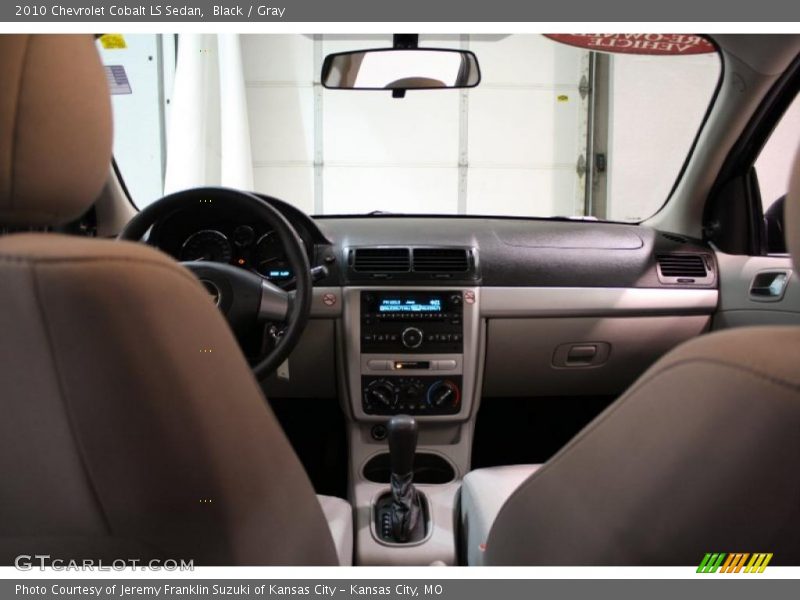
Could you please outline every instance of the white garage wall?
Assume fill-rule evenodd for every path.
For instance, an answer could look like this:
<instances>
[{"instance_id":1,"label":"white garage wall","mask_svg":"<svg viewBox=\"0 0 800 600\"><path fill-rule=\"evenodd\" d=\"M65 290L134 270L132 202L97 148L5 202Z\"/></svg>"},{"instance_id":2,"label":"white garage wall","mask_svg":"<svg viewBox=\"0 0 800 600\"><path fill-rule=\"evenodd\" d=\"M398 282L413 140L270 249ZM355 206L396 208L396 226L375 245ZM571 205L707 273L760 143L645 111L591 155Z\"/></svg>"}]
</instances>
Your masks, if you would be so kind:
<instances>
[{"instance_id":1,"label":"white garage wall","mask_svg":"<svg viewBox=\"0 0 800 600\"><path fill-rule=\"evenodd\" d=\"M470 91L444 90L409 92L404 99L393 99L389 93L314 89L322 56L332 52L392 45L391 36L319 36L316 47L313 36L272 35L243 37L242 45L251 127L256 190L283 198L311 213L336 214L379 210L391 212L515 214L526 215L570 215L582 209L582 191L575 167L580 152L585 109L577 92L585 52L555 44L537 36L420 36L420 46L470 48L478 54L484 79L479 87ZM315 182L315 155L318 174Z\"/></svg>"},{"instance_id":2,"label":"white garage wall","mask_svg":"<svg viewBox=\"0 0 800 600\"><path fill-rule=\"evenodd\" d=\"M576 166L585 145L586 103L581 100L578 90L588 52L554 43L539 35L516 35L512 36L478 36L469 46L479 57L483 78L480 86L469 92L469 171L467 212L478 214L539 215L537 216L580 215L583 211L583 179L578 177Z\"/></svg>"},{"instance_id":3,"label":"white garage wall","mask_svg":"<svg viewBox=\"0 0 800 600\"><path fill-rule=\"evenodd\" d=\"M798 142L800 142L800 94L794 100L783 116L762 150L756 162L756 168L763 210L765 211L787 191L794 158L798 150Z\"/></svg>"},{"instance_id":4,"label":"white garage wall","mask_svg":"<svg viewBox=\"0 0 800 600\"><path fill-rule=\"evenodd\" d=\"M611 63L608 168L608 219L627 221L642 220L657 212L667 199L701 124L719 79L720 61L715 53L690 56L658 56L612 55Z\"/></svg>"},{"instance_id":5,"label":"white garage wall","mask_svg":"<svg viewBox=\"0 0 800 600\"><path fill-rule=\"evenodd\" d=\"M457 213L458 177L459 94L457 90L410 91L403 100L392 98L389 92L325 90L322 94L323 118L323 153L324 161L321 212L329 214L368 212L376 210L391 212ZM365 37L322 36L321 54L364 48L392 46L392 39L389 35ZM420 46L459 47L459 36L432 37L420 36Z\"/></svg>"},{"instance_id":6,"label":"white garage wall","mask_svg":"<svg viewBox=\"0 0 800 600\"><path fill-rule=\"evenodd\" d=\"M103 64L108 66L119 65L124 68L131 87L131 94L112 95L112 106L115 126L114 153L132 197L146 205L161 197L163 193L164 161L165 163L163 128L167 116L161 112L168 110L169 94L162 93L161 78L165 78L168 88L174 74L174 68L159 69L159 64L174 64L173 36L135 35L125 37L126 48L105 49L98 43Z\"/></svg>"},{"instance_id":7,"label":"white garage wall","mask_svg":"<svg viewBox=\"0 0 800 600\"><path fill-rule=\"evenodd\" d=\"M587 101L580 96L579 83L588 70L588 53L535 35L420 36L421 46L469 48L479 56L483 78L479 87L471 90L409 91L405 99L395 99L387 92L323 90L317 81L326 53L392 45L391 36L295 35L240 35L241 59L246 113L233 122L249 122L253 189L287 200L310 214L362 213L371 211L546 216L583 214L585 180L575 168L586 147ZM174 36L127 35L128 49L102 51L105 64L125 64L135 93L114 98L116 136L115 153L136 203L141 207L162 196L164 179L164 138L168 138L168 189L189 185L220 185L220 159L227 139L219 124L234 115L219 115L232 103L219 101L232 93L221 84L219 75L239 61L221 60L218 35L182 35L179 54L190 55L196 85L184 85L184 110L175 110L171 121L159 92L159 74L154 52ZM613 55L611 59L611 100L607 112L610 134L607 150L608 219L632 221L652 215L666 200L708 105L720 69L717 56L651 57ZM169 79L169 57L165 58L165 79Z\"/></svg>"},{"instance_id":8,"label":"white garage wall","mask_svg":"<svg viewBox=\"0 0 800 600\"><path fill-rule=\"evenodd\" d=\"M248 102L255 189L287 201L310 213L314 213L314 47L312 38L298 35L242 35L241 40L245 81Z\"/></svg>"}]
</instances>

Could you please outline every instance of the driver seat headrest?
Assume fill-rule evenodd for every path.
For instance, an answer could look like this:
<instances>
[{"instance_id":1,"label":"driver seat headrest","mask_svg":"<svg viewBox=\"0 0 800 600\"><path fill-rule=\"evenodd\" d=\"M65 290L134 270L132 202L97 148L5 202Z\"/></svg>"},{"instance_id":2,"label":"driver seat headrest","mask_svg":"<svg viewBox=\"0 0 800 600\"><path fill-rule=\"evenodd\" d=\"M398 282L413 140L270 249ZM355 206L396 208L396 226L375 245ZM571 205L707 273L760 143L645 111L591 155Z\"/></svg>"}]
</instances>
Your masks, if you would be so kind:
<instances>
[{"instance_id":1,"label":"driver seat headrest","mask_svg":"<svg viewBox=\"0 0 800 600\"><path fill-rule=\"evenodd\" d=\"M79 217L94 203L108 177L112 147L112 124L110 98L106 76L91 35L0 35L0 208L0 226L32 227L61 225Z\"/></svg>"}]
</instances>

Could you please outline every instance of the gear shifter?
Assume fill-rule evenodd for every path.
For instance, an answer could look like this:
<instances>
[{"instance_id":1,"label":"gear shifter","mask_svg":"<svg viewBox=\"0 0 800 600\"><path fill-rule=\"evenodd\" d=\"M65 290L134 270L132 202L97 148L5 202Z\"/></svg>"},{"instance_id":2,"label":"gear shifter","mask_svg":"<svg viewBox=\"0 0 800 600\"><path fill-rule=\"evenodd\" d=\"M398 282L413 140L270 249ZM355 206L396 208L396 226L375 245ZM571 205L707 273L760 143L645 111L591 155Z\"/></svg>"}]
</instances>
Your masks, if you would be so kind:
<instances>
[{"instance_id":1,"label":"gear shifter","mask_svg":"<svg viewBox=\"0 0 800 600\"><path fill-rule=\"evenodd\" d=\"M422 504L420 496L413 483L413 467L418 435L417 423L413 417L405 415L391 417L387 427L389 449L390 453L392 502L391 507L391 522L392 536L397 542L404 543L420 539L424 534L424 523L422 518Z\"/></svg>"}]
</instances>

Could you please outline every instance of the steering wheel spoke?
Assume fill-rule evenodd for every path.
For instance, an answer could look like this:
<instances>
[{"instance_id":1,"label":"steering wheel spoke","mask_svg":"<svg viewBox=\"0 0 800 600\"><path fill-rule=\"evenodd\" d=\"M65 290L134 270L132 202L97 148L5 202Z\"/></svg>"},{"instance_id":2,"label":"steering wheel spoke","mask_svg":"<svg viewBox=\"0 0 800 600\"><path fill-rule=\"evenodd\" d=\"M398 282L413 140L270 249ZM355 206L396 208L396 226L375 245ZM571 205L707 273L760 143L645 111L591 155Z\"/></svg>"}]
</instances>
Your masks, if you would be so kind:
<instances>
[{"instance_id":1,"label":"steering wheel spoke","mask_svg":"<svg viewBox=\"0 0 800 600\"><path fill-rule=\"evenodd\" d=\"M263 321L282 322L286 322L290 314L291 303L294 295L272 283L266 279L262 279L261 284L261 298L259 306L258 319Z\"/></svg>"}]
</instances>

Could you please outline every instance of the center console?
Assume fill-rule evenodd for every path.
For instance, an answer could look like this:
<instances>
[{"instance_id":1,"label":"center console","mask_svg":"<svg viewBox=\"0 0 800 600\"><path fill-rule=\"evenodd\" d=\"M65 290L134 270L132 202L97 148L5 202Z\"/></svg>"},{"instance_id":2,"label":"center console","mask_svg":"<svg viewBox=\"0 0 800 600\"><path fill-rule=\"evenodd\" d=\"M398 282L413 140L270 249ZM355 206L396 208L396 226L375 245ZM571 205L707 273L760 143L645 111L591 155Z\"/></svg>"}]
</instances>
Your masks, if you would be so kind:
<instances>
[{"instance_id":1,"label":"center console","mask_svg":"<svg viewBox=\"0 0 800 600\"><path fill-rule=\"evenodd\" d=\"M415 415L433 414L450 415L459 413L461 398L464 338L464 297L462 291L427 291L385 290L381 291L362 291L360 302L362 388L362 409L368 415L391 415L401 413Z\"/></svg>"},{"instance_id":2,"label":"center console","mask_svg":"<svg viewBox=\"0 0 800 600\"><path fill-rule=\"evenodd\" d=\"M343 366L350 416L350 466L351 498L356 509L356 565L424 565L436 562L456 564L456 506L460 480L469 468L473 421L482 370L484 332L479 315L480 288L465 286L420 287L410 286L368 286L344 288L342 335L346 360ZM390 469L388 436L397 415L406 415L416 421L418 440L414 456L413 482L420 497L422 527L417 535L399 540L388 530L399 499L396 469Z\"/></svg>"},{"instance_id":3,"label":"center console","mask_svg":"<svg viewBox=\"0 0 800 600\"><path fill-rule=\"evenodd\" d=\"M438 421L464 420L470 414L474 395L479 343L478 288L348 288L345 292L345 315L346 346L349 392L354 415L358 420L385 421L388 416L402 414Z\"/></svg>"}]
</instances>

